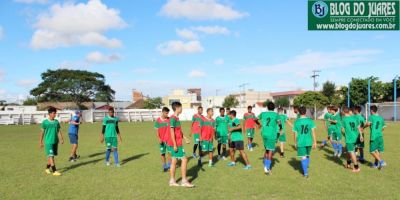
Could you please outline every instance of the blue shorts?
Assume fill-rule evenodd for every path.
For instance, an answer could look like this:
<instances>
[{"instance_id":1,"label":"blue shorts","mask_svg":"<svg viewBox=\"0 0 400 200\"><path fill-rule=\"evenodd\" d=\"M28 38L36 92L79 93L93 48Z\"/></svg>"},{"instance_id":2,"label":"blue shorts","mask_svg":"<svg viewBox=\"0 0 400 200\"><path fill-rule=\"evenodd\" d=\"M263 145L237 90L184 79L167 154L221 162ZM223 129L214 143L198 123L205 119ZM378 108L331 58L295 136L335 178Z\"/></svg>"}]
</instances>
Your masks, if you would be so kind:
<instances>
[{"instance_id":1,"label":"blue shorts","mask_svg":"<svg viewBox=\"0 0 400 200\"><path fill-rule=\"evenodd\" d=\"M70 144L78 144L78 135L76 134L69 134Z\"/></svg>"}]
</instances>

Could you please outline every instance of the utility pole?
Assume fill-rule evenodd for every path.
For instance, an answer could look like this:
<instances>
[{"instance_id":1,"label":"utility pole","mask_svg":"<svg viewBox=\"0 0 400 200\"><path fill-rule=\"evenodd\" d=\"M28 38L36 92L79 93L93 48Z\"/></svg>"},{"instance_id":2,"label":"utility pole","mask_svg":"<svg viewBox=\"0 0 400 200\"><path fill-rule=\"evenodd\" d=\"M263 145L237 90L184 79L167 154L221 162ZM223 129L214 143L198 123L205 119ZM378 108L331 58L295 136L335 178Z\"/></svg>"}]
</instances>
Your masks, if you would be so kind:
<instances>
[{"instance_id":1,"label":"utility pole","mask_svg":"<svg viewBox=\"0 0 400 200\"><path fill-rule=\"evenodd\" d=\"M318 73L322 72L319 70L313 70L312 73L313 71L313 75L310 77L313 78L313 90L315 93L317 86L318 88L318 82L317 84L316 78L320 76ZM316 117L317 113L316 104L314 104L314 120L316 120L317 116Z\"/></svg>"},{"instance_id":2,"label":"utility pole","mask_svg":"<svg viewBox=\"0 0 400 200\"><path fill-rule=\"evenodd\" d=\"M246 86L250 84L248 83L244 83L238 86L240 91L241 87L243 92L243 97L242 99L242 95L241 91L239 94L240 94L241 103L241 107L244 107L245 100L245 96Z\"/></svg>"}]
</instances>

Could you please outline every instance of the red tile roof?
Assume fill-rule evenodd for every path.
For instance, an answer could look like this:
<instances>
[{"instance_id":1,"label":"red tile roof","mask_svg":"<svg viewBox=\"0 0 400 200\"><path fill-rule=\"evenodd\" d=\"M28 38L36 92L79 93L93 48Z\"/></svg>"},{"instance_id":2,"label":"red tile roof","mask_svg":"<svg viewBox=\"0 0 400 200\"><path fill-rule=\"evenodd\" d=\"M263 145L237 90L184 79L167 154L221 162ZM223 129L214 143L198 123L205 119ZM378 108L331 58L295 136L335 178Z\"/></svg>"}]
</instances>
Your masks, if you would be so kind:
<instances>
[{"instance_id":1,"label":"red tile roof","mask_svg":"<svg viewBox=\"0 0 400 200\"><path fill-rule=\"evenodd\" d=\"M286 96L299 95L305 93L305 91L299 90L295 91L292 91L278 92L271 93L271 96L275 97L278 96Z\"/></svg>"}]
</instances>

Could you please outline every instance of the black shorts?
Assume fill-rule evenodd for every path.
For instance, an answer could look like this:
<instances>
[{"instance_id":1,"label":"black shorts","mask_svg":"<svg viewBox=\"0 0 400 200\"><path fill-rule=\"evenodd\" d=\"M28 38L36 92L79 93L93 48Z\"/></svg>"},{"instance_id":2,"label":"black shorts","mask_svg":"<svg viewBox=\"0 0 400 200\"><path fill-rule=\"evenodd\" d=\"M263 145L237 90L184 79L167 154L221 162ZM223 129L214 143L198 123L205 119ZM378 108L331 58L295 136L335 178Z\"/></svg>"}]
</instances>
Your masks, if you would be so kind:
<instances>
[{"instance_id":1,"label":"black shorts","mask_svg":"<svg viewBox=\"0 0 400 200\"><path fill-rule=\"evenodd\" d=\"M231 143L229 145L230 148L233 148L237 150L244 150L244 142L242 141L231 141Z\"/></svg>"}]
</instances>

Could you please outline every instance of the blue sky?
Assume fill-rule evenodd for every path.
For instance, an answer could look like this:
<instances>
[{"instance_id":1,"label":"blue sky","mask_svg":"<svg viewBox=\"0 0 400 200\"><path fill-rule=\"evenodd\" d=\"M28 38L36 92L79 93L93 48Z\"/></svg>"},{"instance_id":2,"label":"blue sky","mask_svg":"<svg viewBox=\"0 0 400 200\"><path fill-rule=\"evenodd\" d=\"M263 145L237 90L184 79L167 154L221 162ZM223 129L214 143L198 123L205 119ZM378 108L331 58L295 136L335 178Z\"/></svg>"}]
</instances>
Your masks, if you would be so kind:
<instances>
[{"instance_id":1,"label":"blue sky","mask_svg":"<svg viewBox=\"0 0 400 200\"><path fill-rule=\"evenodd\" d=\"M160 96L167 95L172 88L202 87L204 95L214 95L216 90L220 90L219 94L228 94L239 90L239 84L249 83L248 88L270 91L283 91L297 89L312 89L311 70L316 69L321 70L319 82L330 80L339 85L345 84L353 77L379 76L382 81L390 81L396 74L400 74L400 31L307 31L307 1L276 1L254 0L250 1L238 0L153 0L139 1L117 0L66 1L46 0L5 0L0 2L0 98L10 101L25 98L36 84L40 82L40 74L46 70L60 68L83 69L104 73L107 82L114 89L118 100L130 100L130 93L133 88L143 91L145 95Z\"/></svg>"}]
</instances>

